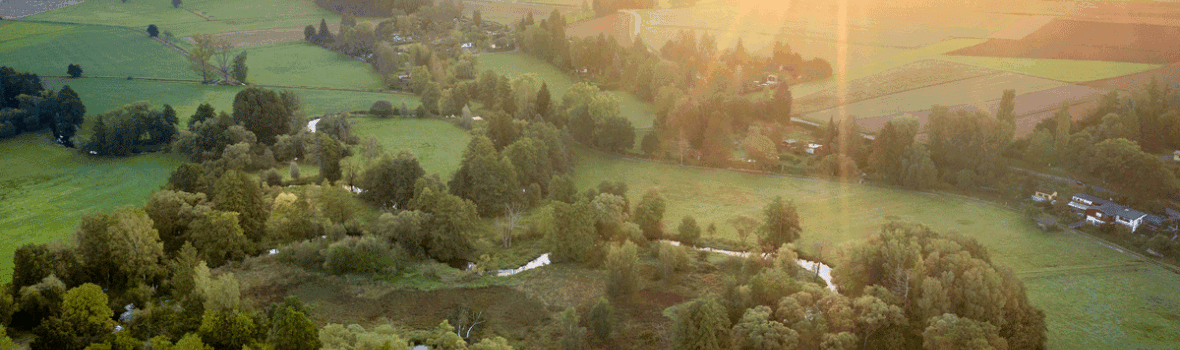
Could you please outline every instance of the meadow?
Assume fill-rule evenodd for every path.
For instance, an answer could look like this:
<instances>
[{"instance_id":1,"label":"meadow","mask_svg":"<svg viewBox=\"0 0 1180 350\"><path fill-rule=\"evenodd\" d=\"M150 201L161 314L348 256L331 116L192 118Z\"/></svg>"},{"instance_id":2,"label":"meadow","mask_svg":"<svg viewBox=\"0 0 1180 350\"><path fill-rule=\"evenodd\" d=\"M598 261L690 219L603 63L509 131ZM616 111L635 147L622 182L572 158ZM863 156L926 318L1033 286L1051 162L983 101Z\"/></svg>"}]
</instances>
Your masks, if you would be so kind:
<instances>
[{"instance_id":1,"label":"meadow","mask_svg":"<svg viewBox=\"0 0 1180 350\"><path fill-rule=\"evenodd\" d=\"M468 133L446 121L430 119L417 119L359 117L350 119L354 134L362 139L373 136L388 154L395 155L402 150L407 150L414 154L427 174L439 174L443 181L449 181L452 174L458 169L460 159L471 137ZM360 156L353 156L351 162L355 165L361 166Z\"/></svg>"},{"instance_id":2,"label":"meadow","mask_svg":"<svg viewBox=\"0 0 1180 350\"><path fill-rule=\"evenodd\" d=\"M183 55L160 44L143 32L122 28L91 26L50 25L33 23L6 22L0 23L0 56L5 57L3 64L42 75L65 76L68 64L78 64L82 67L84 76L132 77L144 77L170 79L199 79L188 68L188 61Z\"/></svg>"},{"instance_id":3,"label":"meadow","mask_svg":"<svg viewBox=\"0 0 1180 350\"><path fill-rule=\"evenodd\" d=\"M1180 341L1180 332L1174 326L1175 319L1180 316L1180 297L1173 292L1180 287L1180 281L1162 269L1139 263L1127 256L1071 232L1042 233L1021 213L983 202L951 195L915 192L810 179L788 178L615 159L582 150L578 155L577 184L579 188L589 188L604 180L622 181L628 185L628 196L636 201L648 189L658 189L668 203L664 218L665 230L673 230L682 217L690 214L702 225L717 224L717 236L703 236L704 241L741 242L729 220L741 214L760 219L762 207L777 195L794 202L802 219L803 235L797 246L809 253L831 258L832 250L849 241L863 238L891 219L923 223L939 231L955 231L975 238L988 248L995 263L1015 271L1025 281L1031 300L1046 312L1049 329L1049 347L1053 349L1092 348L1097 349L1154 348L1171 346Z\"/></svg>"},{"instance_id":4,"label":"meadow","mask_svg":"<svg viewBox=\"0 0 1180 350\"><path fill-rule=\"evenodd\" d=\"M6 169L0 175L0 222L6 240L0 252L0 280L7 281L11 278L14 250L21 245L57 242L69 243L68 238L85 214L108 213L122 206L144 204L146 197L166 183L168 175L182 162L178 157L162 154L150 154L124 158L90 157L52 143L45 132L23 134L0 142L0 169Z\"/></svg>"},{"instance_id":5,"label":"meadow","mask_svg":"<svg viewBox=\"0 0 1180 350\"><path fill-rule=\"evenodd\" d=\"M247 63L249 70L248 81L253 84L302 87L347 88L351 89L374 90L386 88L382 78L374 72L370 65L318 46L301 41L289 43L255 46L244 49L248 54Z\"/></svg>"},{"instance_id":6,"label":"meadow","mask_svg":"<svg viewBox=\"0 0 1180 350\"><path fill-rule=\"evenodd\" d=\"M577 82L548 63L522 53L501 53L499 54L486 54L478 56L478 71L492 70L501 75L514 76L526 74L534 74L541 81L547 83L555 102L560 103L561 96ZM621 113L626 118L637 128L650 128L655 118L651 105L644 102L628 92L618 91L607 91L619 100Z\"/></svg>"}]
</instances>

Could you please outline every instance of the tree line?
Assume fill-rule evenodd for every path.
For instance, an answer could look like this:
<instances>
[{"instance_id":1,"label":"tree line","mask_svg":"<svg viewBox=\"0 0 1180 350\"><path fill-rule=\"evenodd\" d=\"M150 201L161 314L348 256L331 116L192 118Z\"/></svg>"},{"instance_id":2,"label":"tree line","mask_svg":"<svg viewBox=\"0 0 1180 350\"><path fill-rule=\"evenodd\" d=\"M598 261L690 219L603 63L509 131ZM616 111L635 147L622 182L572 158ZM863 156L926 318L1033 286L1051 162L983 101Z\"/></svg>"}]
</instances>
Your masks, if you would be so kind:
<instances>
[{"instance_id":1,"label":"tree line","mask_svg":"<svg viewBox=\"0 0 1180 350\"><path fill-rule=\"evenodd\" d=\"M34 132L48 127L55 142L70 147L74 146L77 126L84 121L86 109L77 93L66 84L59 91L45 90L38 75L31 73L20 73L9 67L3 65L0 69L0 139L12 137L27 132Z\"/></svg>"}]
</instances>

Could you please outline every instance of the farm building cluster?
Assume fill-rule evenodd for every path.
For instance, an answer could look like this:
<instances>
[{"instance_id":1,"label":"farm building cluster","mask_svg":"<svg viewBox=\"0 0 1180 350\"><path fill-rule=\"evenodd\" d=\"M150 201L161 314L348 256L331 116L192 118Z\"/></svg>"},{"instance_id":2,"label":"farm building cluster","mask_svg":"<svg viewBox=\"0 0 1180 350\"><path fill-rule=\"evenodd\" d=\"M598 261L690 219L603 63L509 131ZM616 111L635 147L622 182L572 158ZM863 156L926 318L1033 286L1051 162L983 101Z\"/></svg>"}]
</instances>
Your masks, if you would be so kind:
<instances>
[{"instance_id":1,"label":"farm building cluster","mask_svg":"<svg viewBox=\"0 0 1180 350\"><path fill-rule=\"evenodd\" d=\"M1180 213L1172 209L1166 209L1166 215L1157 215L1145 213L1123 205L1085 193L1079 193L1074 195L1068 205L1079 214L1085 217L1087 223L1097 226L1113 224L1121 225L1134 232L1140 228L1146 228L1157 232L1168 231L1177 231L1180 220Z\"/></svg>"}]
</instances>

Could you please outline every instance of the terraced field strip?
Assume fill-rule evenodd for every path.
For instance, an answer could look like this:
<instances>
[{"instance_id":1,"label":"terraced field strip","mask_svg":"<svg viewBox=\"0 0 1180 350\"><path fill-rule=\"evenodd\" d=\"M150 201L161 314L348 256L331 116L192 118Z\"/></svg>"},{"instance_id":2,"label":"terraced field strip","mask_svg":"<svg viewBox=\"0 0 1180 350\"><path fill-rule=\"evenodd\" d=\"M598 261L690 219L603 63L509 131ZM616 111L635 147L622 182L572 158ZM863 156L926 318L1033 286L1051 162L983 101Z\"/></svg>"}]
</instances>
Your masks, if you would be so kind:
<instances>
[{"instance_id":1,"label":"terraced field strip","mask_svg":"<svg viewBox=\"0 0 1180 350\"><path fill-rule=\"evenodd\" d=\"M43 75L64 75L69 64L80 64L85 75L104 76L129 76L174 79L190 79L194 76L188 69L188 62L183 56L161 45L142 32L130 29L75 25L50 25L38 23L10 22L0 23L0 33L9 38L0 47L0 56L4 57L4 64L19 71L27 71Z\"/></svg>"},{"instance_id":2,"label":"terraced field strip","mask_svg":"<svg viewBox=\"0 0 1180 350\"><path fill-rule=\"evenodd\" d=\"M1148 71L1162 67L1157 64L1150 64L1115 62L1047 59L961 56L946 55L939 58L943 60L993 69L1028 75L1071 83L1085 82L1119 77Z\"/></svg>"},{"instance_id":3,"label":"terraced field strip","mask_svg":"<svg viewBox=\"0 0 1180 350\"><path fill-rule=\"evenodd\" d=\"M935 105L953 106L958 105L975 105L986 111L986 102L997 98L1007 89L1015 89L1022 92L1034 92L1064 86L1065 83L1034 77L1005 72L1001 73L989 75L911 90L805 114L801 117L818 122L823 122L846 115L864 118L910 113L926 110Z\"/></svg>"},{"instance_id":4,"label":"terraced field strip","mask_svg":"<svg viewBox=\"0 0 1180 350\"><path fill-rule=\"evenodd\" d=\"M872 76L853 80L842 87L845 94L841 97L839 88L831 87L795 100L793 108L798 113L806 113L892 94L993 74L999 74L1000 71L937 60L922 60Z\"/></svg>"},{"instance_id":5,"label":"terraced field strip","mask_svg":"<svg viewBox=\"0 0 1180 350\"><path fill-rule=\"evenodd\" d=\"M1031 301L1046 311L1050 349L1079 349L1169 348L1180 342L1180 328L1174 326L1180 314L1180 277L1166 270L1139 262L1134 258L1071 232L1042 233L1021 213L991 204L960 197L816 180L781 177L635 161L605 156L597 152L579 151L576 179L579 188L590 188L605 180L622 181L628 185L628 196L633 199L652 189L658 190L666 200L665 227L671 227L690 214L702 225L717 224L718 235L701 237L705 241L740 242L741 238L728 221L740 215L759 218L764 205L778 195L793 200L799 212L803 228L802 238L794 244L810 253L825 256L846 242L865 237L890 220L902 220L922 223L942 232L953 231L975 238L991 252L993 261L1016 272L1025 283ZM1048 274L1048 269L1088 272Z\"/></svg>"}]
</instances>

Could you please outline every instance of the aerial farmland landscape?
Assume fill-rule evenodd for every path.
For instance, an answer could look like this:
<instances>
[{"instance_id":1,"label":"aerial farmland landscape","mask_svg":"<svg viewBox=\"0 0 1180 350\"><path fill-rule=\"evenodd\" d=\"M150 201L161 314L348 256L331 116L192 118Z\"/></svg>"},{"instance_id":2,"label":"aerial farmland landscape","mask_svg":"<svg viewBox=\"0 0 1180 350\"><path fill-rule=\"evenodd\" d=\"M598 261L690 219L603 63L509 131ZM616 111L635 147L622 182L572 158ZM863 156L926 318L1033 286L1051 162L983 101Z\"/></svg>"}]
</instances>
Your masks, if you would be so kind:
<instances>
[{"instance_id":1,"label":"aerial farmland landscape","mask_svg":"<svg viewBox=\"0 0 1180 350\"><path fill-rule=\"evenodd\" d=\"M792 349L1180 349L1180 1L1121 0L0 0L0 350L627 349L753 350Z\"/></svg>"}]
</instances>

